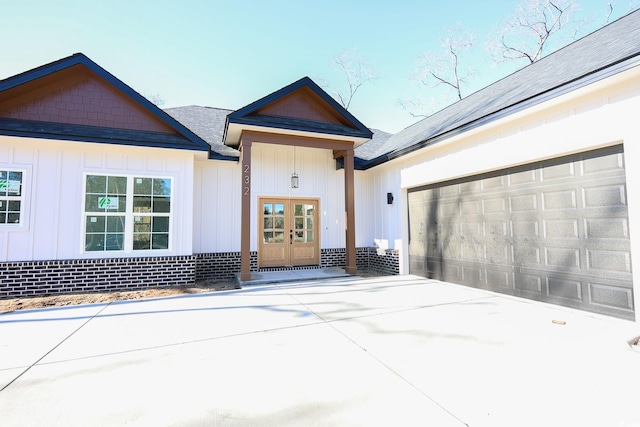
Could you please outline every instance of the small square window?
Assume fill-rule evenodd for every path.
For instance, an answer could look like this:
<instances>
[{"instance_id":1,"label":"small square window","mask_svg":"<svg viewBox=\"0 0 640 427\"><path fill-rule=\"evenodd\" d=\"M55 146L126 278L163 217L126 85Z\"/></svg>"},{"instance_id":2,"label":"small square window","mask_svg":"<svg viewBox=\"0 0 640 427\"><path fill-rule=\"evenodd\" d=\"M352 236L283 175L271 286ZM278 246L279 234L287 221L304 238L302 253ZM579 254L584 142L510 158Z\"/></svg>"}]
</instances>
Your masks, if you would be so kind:
<instances>
[{"instance_id":1,"label":"small square window","mask_svg":"<svg viewBox=\"0 0 640 427\"><path fill-rule=\"evenodd\" d=\"M24 174L22 171L8 170L0 170L0 225L19 225L23 222L24 195L23 187L24 185Z\"/></svg>"}]
</instances>

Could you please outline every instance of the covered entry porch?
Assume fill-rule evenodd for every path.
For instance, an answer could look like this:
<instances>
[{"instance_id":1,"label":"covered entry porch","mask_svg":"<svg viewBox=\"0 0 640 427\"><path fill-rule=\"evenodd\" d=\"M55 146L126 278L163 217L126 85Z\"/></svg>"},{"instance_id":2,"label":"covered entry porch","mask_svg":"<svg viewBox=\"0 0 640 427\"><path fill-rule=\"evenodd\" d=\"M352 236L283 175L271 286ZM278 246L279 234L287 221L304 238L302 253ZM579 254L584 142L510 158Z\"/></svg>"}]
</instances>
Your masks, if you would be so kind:
<instances>
[{"instance_id":1,"label":"covered entry porch","mask_svg":"<svg viewBox=\"0 0 640 427\"><path fill-rule=\"evenodd\" d=\"M224 142L240 151L241 185L237 190L241 195L241 269L238 279L243 282L252 280L251 251L258 252L258 267L290 268L301 265L320 266L320 256L323 228L319 225L323 220L320 215L324 203L334 203L336 197L344 197L343 216L334 223L344 223L345 274L357 273L356 258L354 160L354 148L371 138L371 132L307 77L303 79L228 115L225 127ZM329 152L333 174L341 174L342 188L336 188L336 181L329 182L333 187L321 194L309 187L297 189L295 149ZM293 148L293 165L289 168L276 161L270 163L259 157L254 160L252 154L255 149L272 151L277 147ZM319 170L313 168L298 179L314 181L323 177L312 176ZM259 181L265 173L275 176L280 184ZM281 184L290 180L292 189L283 189ZM342 172L335 166L340 159Z\"/></svg>"}]
</instances>

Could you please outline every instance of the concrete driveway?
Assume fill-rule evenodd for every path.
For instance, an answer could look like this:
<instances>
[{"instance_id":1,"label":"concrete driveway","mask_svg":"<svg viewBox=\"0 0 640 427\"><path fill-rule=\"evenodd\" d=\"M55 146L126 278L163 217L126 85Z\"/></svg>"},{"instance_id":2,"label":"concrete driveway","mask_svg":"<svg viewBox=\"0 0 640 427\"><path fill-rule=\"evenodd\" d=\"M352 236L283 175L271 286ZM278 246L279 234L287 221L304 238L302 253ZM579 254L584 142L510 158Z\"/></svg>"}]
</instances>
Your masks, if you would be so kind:
<instances>
[{"instance_id":1,"label":"concrete driveway","mask_svg":"<svg viewBox=\"0 0 640 427\"><path fill-rule=\"evenodd\" d=\"M626 341L640 334L640 327L634 323L411 276L348 278L246 287L240 290L139 301L34 310L0 315L0 426L190 425L329 426L640 426L640 352L632 350Z\"/></svg>"}]
</instances>

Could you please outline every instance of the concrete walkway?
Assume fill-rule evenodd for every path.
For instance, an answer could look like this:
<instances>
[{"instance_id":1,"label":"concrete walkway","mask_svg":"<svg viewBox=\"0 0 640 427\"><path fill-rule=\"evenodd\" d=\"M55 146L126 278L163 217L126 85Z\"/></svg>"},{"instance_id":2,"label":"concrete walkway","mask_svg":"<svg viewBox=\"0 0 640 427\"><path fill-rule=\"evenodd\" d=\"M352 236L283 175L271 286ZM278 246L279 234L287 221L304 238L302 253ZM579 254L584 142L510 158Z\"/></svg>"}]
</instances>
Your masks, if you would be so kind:
<instances>
[{"instance_id":1,"label":"concrete walkway","mask_svg":"<svg viewBox=\"0 0 640 427\"><path fill-rule=\"evenodd\" d=\"M640 426L640 352L631 349L626 341L640 334L638 324L410 276L371 278L348 277L316 281L251 286L238 290L149 300L44 309L0 314L0 426L109 426L115 425L178 426L309 426Z\"/></svg>"},{"instance_id":2,"label":"concrete walkway","mask_svg":"<svg viewBox=\"0 0 640 427\"><path fill-rule=\"evenodd\" d=\"M241 287L263 284L282 283L311 280L323 280L341 277L350 277L343 268L335 267L330 268L317 268L293 270L276 271L256 272L251 272L251 280L241 281L239 272L236 276L236 280Z\"/></svg>"}]
</instances>

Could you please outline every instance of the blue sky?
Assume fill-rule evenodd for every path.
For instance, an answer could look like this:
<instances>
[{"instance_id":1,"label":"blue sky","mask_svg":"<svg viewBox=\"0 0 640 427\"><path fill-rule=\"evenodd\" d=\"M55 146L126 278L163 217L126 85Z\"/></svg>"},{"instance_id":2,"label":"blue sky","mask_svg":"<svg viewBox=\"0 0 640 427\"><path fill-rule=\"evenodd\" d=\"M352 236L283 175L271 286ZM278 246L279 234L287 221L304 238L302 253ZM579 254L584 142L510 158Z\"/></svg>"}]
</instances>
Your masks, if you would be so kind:
<instances>
[{"instance_id":1,"label":"blue sky","mask_svg":"<svg viewBox=\"0 0 640 427\"><path fill-rule=\"evenodd\" d=\"M467 91L472 92L512 72L518 64L497 66L488 59L484 48L490 33L500 27L517 6L517 1L494 0L490 2L466 1L433 2L410 0L378 1L326 0L322 1L288 0L253 1L79 0L0 0L0 80L77 52L83 53L140 93L159 94L165 103L163 108L192 104L223 108L237 109L305 76L338 88L344 81L334 67L333 58L347 49L354 48L380 76L375 82L362 86L349 111L367 126L391 132L396 132L417 121L399 106L398 99L418 95L429 98L431 90L409 79L419 55L427 51L439 52L441 40L451 25L461 24L476 35L475 53L468 58L476 72ZM578 0L581 9L580 18L586 20L581 34L589 32L605 23L606 0ZM615 2L614 18L625 13L635 1L619 0Z\"/></svg>"}]
</instances>

